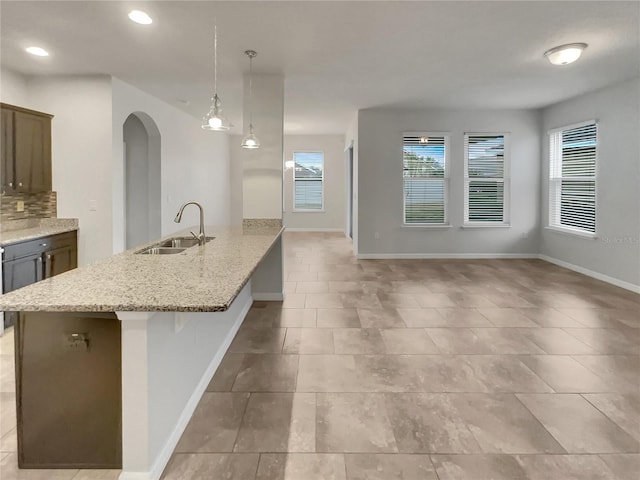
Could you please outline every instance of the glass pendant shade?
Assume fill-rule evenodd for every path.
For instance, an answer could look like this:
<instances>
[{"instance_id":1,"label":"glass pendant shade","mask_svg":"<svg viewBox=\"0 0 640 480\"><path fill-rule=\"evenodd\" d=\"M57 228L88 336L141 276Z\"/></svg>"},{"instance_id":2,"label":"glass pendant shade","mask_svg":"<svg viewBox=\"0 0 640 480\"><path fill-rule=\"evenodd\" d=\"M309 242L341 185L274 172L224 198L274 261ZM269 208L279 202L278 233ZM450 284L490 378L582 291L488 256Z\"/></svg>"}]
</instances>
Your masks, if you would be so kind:
<instances>
[{"instance_id":1,"label":"glass pendant shade","mask_svg":"<svg viewBox=\"0 0 640 480\"><path fill-rule=\"evenodd\" d=\"M260 143L257 137L253 131L253 127L250 123L249 129L249 133L243 137L241 145L242 148L251 149L256 149L260 147Z\"/></svg>"},{"instance_id":2,"label":"glass pendant shade","mask_svg":"<svg viewBox=\"0 0 640 480\"><path fill-rule=\"evenodd\" d=\"M201 127L205 130L222 131L230 130L231 126L227 119L222 114L222 110L220 106L220 100L217 94L215 92L209 112L204 116Z\"/></svg>"}]
</instances>

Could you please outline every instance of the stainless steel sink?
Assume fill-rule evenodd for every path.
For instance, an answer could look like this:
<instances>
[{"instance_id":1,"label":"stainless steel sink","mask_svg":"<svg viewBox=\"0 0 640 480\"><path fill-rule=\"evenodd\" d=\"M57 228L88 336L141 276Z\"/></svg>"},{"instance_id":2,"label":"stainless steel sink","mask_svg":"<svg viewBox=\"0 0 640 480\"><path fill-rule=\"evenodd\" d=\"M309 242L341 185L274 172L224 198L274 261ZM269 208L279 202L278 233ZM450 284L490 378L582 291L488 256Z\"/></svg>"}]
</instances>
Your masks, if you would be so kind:
<instances>
[{"instance_id":1,"label":"stainless steel sink","mask_svg":"<svg viewBox=\"0 0 640 480\"><path fill-rule=\"evenodd\" d=\"M162 247L179 248L188 248L199 244L198 238L190 237L174 237L159 243L158 246ZM214 239L214 237L206 237L204 242L208 242Z\"/></svg>"},{"instance_id":2,"label":"stainless steel sink","mask_svg":"<svg viewBox=\"0 0 640 480\"><path fill-rule=\"evenodd\" d=\"M152 246L144 249L140 251L136 252L137 254L158 255L162 255L175 254L180 253L186 250L186 248L170 248L159 246Z\"/></svg>"}]
</instances>

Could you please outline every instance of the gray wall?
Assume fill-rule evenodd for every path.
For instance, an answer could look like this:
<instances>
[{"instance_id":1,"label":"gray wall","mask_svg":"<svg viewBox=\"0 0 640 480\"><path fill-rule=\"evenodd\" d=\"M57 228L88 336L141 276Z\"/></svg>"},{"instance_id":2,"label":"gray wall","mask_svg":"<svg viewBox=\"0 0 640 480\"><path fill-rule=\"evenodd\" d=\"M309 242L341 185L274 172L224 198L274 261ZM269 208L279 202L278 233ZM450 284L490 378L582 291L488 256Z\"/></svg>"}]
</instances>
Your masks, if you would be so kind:
<instances>
[{"instance_id":1,"label":"gray wall","mask_svg":"<svg viewBox=\"0 0 640 480\"><path fill-rule=\"evenodd\" d=\"M548 225L547 217L548 207L548 137L545 133L550 129L594 119L598 121L597 198L596 239L584 238L543 229L541 235L540 252L544 255L635 285L640 285L640 108L640 79L635 79L554 105L543 110L543 126L542 153L543 159L541 200L543 216L542 227Z\"/></svg>"},{"instance_id":2,"label":"gray wall","mask_svg":"<svg viewBox=\"0 0 640 480\"><path fill-rule=\"evenodd\" d=\"M449 256L483 254L518 255L537 254L538 243L541 142L540 133L540 113L536 111L514 110L470 110L460 111L443 110L395 111L379 109L359 110L358 126L358 255L390 255ZM464 213L463 145L465 132L511 132L511 228L462 228ZM450 132L449 171L449 196L448 213L451 228L403 227L402 133L410 131ZM379 239L373 237L377 231Z\"/></svg>"}]
</instances>

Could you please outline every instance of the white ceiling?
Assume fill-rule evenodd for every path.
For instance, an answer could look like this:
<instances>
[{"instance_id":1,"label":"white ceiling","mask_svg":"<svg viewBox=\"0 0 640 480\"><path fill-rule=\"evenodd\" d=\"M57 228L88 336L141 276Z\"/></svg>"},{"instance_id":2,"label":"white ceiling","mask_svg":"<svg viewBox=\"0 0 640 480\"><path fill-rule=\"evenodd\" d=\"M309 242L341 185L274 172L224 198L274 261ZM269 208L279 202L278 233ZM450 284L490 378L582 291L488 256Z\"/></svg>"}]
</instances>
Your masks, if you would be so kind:
<instances>
[{"instance_id":1,"label":"white ceiling","mask_svg":"<svg viewBox=\"0 0 640 480\"><path fill-rule=\"evenodd\" d=\"M249 2L185 1L42 1L1 1L1 66L29 75L70 74L111 74L199 117L206 113L212 85L212 26L217 18L219 37L219 91L226 114L235 125L241 125L242 75L249 67L243 51L250 48L259 51L254 63L255 73L280 73L285 75L285 132L291 134L318 133L343 133L356 110L375 107L404 108L539 108L640 74L640 2L592 1L581 2L513 1L438 1L320 1ZM554 68L543 57L544 50L570 41L590 44L577 64ZM155 22L149 26L136 25L126 17L133 7L147 11ZM38 59L23 51L29 45L43 46L52 56Z\"/></svg>"}]
</instances>

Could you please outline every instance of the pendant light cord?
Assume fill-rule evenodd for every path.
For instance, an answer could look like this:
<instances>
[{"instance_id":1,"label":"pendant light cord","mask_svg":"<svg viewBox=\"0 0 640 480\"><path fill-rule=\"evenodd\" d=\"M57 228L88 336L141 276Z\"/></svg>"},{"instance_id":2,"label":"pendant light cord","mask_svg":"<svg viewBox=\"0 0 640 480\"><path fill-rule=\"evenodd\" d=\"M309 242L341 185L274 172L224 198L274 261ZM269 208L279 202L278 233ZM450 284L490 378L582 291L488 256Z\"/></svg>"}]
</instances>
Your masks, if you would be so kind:
<instances>
[{"instance_id":1,"label":"pendant light cord","mask_svg":"<svg viewBox=\"0 0 640 480\"><path fill-rule=\"evenodd\" d=\"M252 62L253 56L249 56L250 62L250 80L249 85L250 89L249 96L249 103L250 123L250 130L252 130Z\"/></svg>"},{"instance_id":2,"label":"pendant light cord","mask_svg":"<svg viewBox=\"0 0 640 480\"><path fill-rule=\"evenodd\" d=\"M218 42L217 29L217 24L215 24L214 27L214 96L217 96L217 46Z\"/></svg>"}]
</instances>

